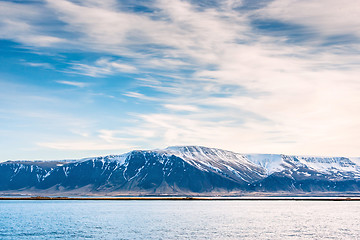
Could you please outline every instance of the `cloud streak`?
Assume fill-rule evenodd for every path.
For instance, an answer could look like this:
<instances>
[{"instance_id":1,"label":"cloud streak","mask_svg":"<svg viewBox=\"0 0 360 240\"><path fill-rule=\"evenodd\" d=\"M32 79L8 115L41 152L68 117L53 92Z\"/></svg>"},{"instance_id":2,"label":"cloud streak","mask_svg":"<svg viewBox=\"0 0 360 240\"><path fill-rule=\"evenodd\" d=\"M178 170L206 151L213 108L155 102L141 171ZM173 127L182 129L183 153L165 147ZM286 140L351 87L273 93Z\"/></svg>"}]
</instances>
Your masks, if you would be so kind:
<instances>
[{"instance_id":1,"label":"cloud streak","mask_svg":"<svg viewBox=\"0 0 360 240\"><path fill-rule=\"evenodd\" d=\"M96 61L95 61L94 65L89 65L81 63L72 63L71 70L67 71L68 73L72 73L93 77L101 77L109 75L113 75L117 73L132 73L136 71L136 67L123 63L120 61L113 60L105 58L101 58Z\"/></svg>"},{"instance_id":2,"label":"cloud streak","mask_svg":"<svg viewBox=\"0 0 360 240\"><path fill-rule=\"evenodd\" d=\"M78 87L82 88L87 86L89 84L82 82L67 81L61 80L59 80L55 82L57 82L57 83L66 85Z\"/></svg>"}]
</instances>

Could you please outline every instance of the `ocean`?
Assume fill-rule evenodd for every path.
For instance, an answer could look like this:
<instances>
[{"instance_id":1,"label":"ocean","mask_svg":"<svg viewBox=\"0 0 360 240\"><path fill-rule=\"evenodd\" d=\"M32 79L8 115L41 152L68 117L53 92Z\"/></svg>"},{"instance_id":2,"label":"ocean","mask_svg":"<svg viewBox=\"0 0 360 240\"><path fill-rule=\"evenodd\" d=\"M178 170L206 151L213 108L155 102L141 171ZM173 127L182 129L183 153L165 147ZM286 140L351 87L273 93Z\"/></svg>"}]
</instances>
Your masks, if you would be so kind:
<instances>
[{"instance_id":1,"label":"ocean","mask_svg":"<svg viewBox=\"0 0 360 240\"><path fill-rule=\"evenodd\" d=\"M54 200L5 200L0 202L0 239L121 239L254 239L258 240L263 239L360 239L360 201L210 201L128 201L64 200L60 201Z\"/></svg>"}]
</instances>

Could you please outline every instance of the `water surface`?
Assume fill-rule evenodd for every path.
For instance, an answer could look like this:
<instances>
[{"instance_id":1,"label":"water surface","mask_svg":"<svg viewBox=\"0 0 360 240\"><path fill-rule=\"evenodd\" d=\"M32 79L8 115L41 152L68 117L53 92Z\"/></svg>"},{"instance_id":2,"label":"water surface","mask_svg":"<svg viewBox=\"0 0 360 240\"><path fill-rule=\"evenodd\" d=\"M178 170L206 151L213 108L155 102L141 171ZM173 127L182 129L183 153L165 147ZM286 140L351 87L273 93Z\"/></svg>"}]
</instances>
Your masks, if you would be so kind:
<instances>
[{"instance_id":1,"label":"water surface","mask_svg":"<svg viewBox=\"0 0 360 240\"><path fill-rule=\"evenodd\" d=\"M314 202L308 201L153 201L56 201L26 200L8 201L0 201L0 239L142 239L282 239L358 239L360 235L360 202L345 201L341 202L321 201Z\"/></svg>"}]
</instances>

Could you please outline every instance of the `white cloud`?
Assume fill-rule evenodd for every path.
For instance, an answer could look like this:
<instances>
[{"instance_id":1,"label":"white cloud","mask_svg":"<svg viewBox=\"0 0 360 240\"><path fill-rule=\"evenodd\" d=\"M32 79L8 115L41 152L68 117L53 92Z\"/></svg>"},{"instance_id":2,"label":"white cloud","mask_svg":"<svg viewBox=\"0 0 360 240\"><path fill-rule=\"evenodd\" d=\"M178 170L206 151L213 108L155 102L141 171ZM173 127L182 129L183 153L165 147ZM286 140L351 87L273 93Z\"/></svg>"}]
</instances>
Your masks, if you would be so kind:
<instances>
[{"instance_id":1,"label":"white cloud","mask_svg":"<svg viewBox=\"0 0 360 240\"><path fill-rule=\"evenodd\" d=\"M127 92L122 95L129 97L134 98L136 98L142 100L152 101L156 101L159 99L155 98L149 97L141 93L135 92Z\"/></svg>"},{"instance_id":2,"label":"white cloud","mask_svg":"<svg viewBox=\"0 0 360 240\"><path fill-rule=\"evenodd\" d=\"M76 130L72 132L78 136L73 136L67 139L66 138L58 140L52 141L41 142L37 142L37 145L43 147L58 150L64 150L87 151L96 151L113 150L120 151L132 150L138 146L132 143L138 140L138 138L132 138L124 131L105 129L100 129L94 134L87 132Z\"/></svg>"},{"instance_id":3,"label":"white cloud","mask_svg":"<svg viewBox=\"0 0 360 240\"><path fill-rule=\"evenodd\" d=\"M189 105L185 105L169 104L165 104L164 107L170 109L170 110L181 111L195 112L199 110L196 106Z\"/></svg>"},{"instance_id":4,"label":"white cloud","mask_svg":"<svg viewBox=\"0 0 360 240\"><path fill-rule=\"evenodd\" d=\"M52 65L48 63L44 63L30 62L23 62L23 64L28 66L35 67L41 67L47 69L54 69Z\"/></svg>"},{"instance_id":5,"label":"white cloud","mask_svg":"<svg viewBox=\"0 0 360 240\"><path fill-rule=\"evenodd\" d=\"M258 11L262 16L275 19L282 21L303 25L308 27L316 33L328 35L339 35L346 34L360 36L360 23L359 19L360 13L360 6L357 1L347 0L342 1L332 0L319 0L315 1L309 0L274 0L265 8Z\"/></svg>"},{"instance_id":6,"label":"white cloud","mask_svg":"<svg viewBox=\"0 0 360 240\"><path fill-rule=\"evenodd\" d=\"M88 86L88 84L83 82L69 81L61 80L60 80L56 81L56 82L61 84L73 86L82 88Z\"/></svg>"},{"instance_id":7,"label":"white cloud","mask_svg":"<svg viewBox=\"0 0 360 240\"><path fill-rule=\"evenodd\" d=\"M59 142L61 141L57 142L41 142L37 143L37 145L42 147L59 150L65 150L70 151L68 150L79 151L87 151L92 150L92 151L96 150L100 151L101 150L113 150L132 149L130 148L135 146L131 145L117 143L113 144L104 144L100 142L96 141L67 141Z\"/></svg>"},{"instance_id":8,"label":"white cloud","mask_svg":"<svg viewBox=\"0 0 360 240\"><path fill-rule=\"evenodd\" d=\"M106 58L100 58L93 64L95 65L89 65L81 63L73 63L71 69L72 67L72 71L68 71L69 73L73 73L94 77L101 77L109 75L113 75L117 73L132 73L136 71L136 67L126 64L122 63L121 61L117 61Z\"/></svg>"},{"instance_id":9,"label":"white cloud","mask_svg":"<svg viewBox=\"0 0 360 240\"><path fill-rule=\"evenodd\" d=\"M46 47L65 42L65 39L46 33L45 29L40 28L36 24L36 22L40 22L44 17L49 17L49 13L44 10L41 6L26 5L8 2L0 2L0 38L13 40L21 43L27 46Z\"/></svg>"}]
</instances>

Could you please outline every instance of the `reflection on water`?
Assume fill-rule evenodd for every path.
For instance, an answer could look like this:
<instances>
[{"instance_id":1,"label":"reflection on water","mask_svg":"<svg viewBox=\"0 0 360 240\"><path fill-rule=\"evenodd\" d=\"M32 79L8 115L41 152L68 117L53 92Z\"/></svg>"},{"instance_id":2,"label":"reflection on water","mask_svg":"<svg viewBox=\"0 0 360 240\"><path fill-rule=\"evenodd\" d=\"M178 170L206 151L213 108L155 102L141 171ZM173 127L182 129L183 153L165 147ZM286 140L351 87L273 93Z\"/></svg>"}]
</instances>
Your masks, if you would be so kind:
<instances>
[{"instance_id":1,"label":"reflection on water","mask_svg":"<svg viewBox=\"0 0 360 240\"><path fill-rule=\"evenodd\" d=\"M360 235L360 202L330 202L326 201L314 202L288 201L94 201L89 200L85 201L0 201L0 239L68 239L72 238L83 239L357 239Z\"/></svg>"}]
</instances>

